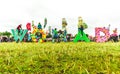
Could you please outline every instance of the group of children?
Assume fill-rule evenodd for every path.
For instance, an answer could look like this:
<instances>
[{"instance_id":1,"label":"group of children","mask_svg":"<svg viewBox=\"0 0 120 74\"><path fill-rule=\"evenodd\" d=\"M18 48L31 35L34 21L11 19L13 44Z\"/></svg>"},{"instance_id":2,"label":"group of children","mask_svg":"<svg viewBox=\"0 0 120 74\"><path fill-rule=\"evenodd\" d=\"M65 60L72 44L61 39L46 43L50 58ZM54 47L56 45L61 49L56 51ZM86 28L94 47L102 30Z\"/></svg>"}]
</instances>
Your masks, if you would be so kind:
<instances>
[{"instance_id":1,"label":"group of children","mask_svg":"<svg viewBox=\"0 0 120 74\"><path fill-rule=\"evenodd\" d=\"M66 26L68 25L66 19L64 18L62 18L62 29L58 31L57 28L53 29L52 30L52 36L51 34L52 38L52 42L58 42L62 41L66 42L69 41L71 36L69 35L67 35L67 31ZM45 42L46 36L46 35L44 31L43 32L43 28L45 28L46 24L42 27L41 23L39 22L37 26L34 25L34 21L32 21L32 23L33 31L29 33L28 34L28 38L29 36L28 40L35 41L39 42L37 41L40 39L44 40L42 39L44 39ZM83 36L84 32L83 31L88 28L87 24L83 21L82 17L78 17L78 34L82 34L79 36ZM114 37L117 37L117 30L113 31L115 32L110 36L110 39L115 39L113 38L117 39L114 41L118 41L117 38ZM18 30L18 36L20 32L21 29L22 31L22 24L18 25L16 29ZM45 22L47 21L46 19ZM86 37L88 37L87 35Z\"/></svg>"}]
</instances>

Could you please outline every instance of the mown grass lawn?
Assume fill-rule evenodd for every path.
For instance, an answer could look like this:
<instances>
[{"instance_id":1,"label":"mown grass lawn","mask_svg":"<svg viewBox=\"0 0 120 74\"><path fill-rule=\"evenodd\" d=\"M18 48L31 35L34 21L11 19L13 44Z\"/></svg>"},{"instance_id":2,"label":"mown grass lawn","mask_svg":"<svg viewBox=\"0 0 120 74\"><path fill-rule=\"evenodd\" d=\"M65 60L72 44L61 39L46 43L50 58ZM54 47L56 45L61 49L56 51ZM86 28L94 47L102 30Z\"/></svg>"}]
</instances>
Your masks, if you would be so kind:
<instances>
[{"instance_id":1,"label":"mown grass lawn","mask_svg":"<svg viewBox=\"0 0 120 74\"><path fill-rule=\"evenodd\" d=\"M105 43L98 43L90 42L88 43L84 42L72 43L74 42L64 43L50 43L52 42L44 43L16 43L12 42L14 43L0 43L0 74L41 74L120 74L120 42L116 43L109 42Z\"/></svg>"}]
</instances>

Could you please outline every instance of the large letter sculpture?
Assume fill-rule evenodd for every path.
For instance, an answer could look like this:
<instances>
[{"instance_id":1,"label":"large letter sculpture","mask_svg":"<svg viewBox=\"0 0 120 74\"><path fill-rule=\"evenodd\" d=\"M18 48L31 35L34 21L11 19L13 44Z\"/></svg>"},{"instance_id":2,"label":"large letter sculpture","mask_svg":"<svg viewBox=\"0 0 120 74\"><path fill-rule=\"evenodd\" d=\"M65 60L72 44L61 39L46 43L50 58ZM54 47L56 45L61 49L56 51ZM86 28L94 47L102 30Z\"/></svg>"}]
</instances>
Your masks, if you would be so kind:
<instances>
[{"instance_id":1,"label":"large letter sculpture","mask_svg":"<svg viewBox=\"0 0 120 74\"><path fill-rule=\"evenodd\" d=\"M20 35L18 35L18 30L14 29L11 30L14 37L14 39L17 43L19 39L21 41L22 41L24 37L28 30L24 29L25 30L20 30Z\"/></svg>"},{"instance_id":2,"label":"large letter sculpture","mask_svg":"<svg viewBox=\"0 0 120 74\"><path fill-rule=\"evenodd\" d=\"M110 36L109 30L104 28L101 28L97 27L96 29L95 27L95 32L96 42L106 42ZM100 36L100 32L102 32L106 35L103 36Z\"/></svg>"},{"instance_id":3,"label":"large letter sculpture","mask_svg":"<svg viewBox=\"0 0 120 74\"><path fill-rule=\"evenodd\" d=\"M74 40L74 42L78 42L80 40L87 42L90 42L90 40L83 31L83 35L82 36L81 31L79 31Z\"/></svg>"},{"instance_id":4,"label":"large letter sculpture","mask_svg":"<svg viewBox=\"0 0 120 74\"><path fill-rule=\"evenodd\" d=\"M83 30L88 28L87 24L83 22L82 17L79 17L78 20L78 33L75 38L74 41L74 42L78 42L80 40L87 42L90 42L90 40L83 31Z\"/></svg>"}]
</instances>

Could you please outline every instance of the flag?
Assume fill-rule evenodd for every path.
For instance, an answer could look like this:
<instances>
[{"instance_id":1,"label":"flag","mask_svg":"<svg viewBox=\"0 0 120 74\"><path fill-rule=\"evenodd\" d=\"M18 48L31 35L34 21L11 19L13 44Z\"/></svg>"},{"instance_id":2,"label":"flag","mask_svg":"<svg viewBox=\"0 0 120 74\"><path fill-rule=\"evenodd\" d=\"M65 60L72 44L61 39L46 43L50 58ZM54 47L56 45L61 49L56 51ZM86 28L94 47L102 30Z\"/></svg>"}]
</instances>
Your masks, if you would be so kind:
<instances>
[{"instance_id":1,"label":"flag","mask_svg":"<svg viewBox=\"0 0 120 74\"><path fill-rule=\"evenodd\" d=\"M44 23L44 29L46 27L47 23L47 18L45 18Z\"/></svg>"}]
</instances>

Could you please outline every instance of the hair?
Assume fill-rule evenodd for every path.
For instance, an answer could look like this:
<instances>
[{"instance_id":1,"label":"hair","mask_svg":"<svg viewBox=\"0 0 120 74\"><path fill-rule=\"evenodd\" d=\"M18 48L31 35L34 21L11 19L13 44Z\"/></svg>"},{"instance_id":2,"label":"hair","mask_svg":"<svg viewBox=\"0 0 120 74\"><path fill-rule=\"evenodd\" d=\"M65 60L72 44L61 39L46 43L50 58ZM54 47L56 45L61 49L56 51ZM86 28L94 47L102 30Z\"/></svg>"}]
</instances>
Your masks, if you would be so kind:
<instances>
[{"instance_id":1,"label":"hair","mask_svg":"<svg viewBox=\"0 0 120 74\"><path fill-rule=\"evenodd\" d=\"M54 29L57 30L57 28Z\"/></svg>"}]
</instances>

